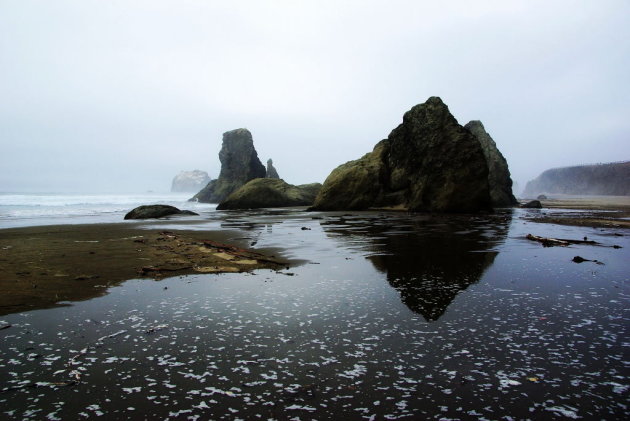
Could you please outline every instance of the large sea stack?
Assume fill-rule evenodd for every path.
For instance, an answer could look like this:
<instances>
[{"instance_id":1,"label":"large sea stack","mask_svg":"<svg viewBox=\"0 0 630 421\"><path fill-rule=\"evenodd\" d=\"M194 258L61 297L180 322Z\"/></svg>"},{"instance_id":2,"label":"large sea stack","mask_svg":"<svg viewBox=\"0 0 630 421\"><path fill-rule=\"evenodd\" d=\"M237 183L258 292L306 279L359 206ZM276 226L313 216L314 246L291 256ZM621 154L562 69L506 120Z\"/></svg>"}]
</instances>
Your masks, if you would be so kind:
<instances>
[{"instance_id":1,"label":"large sea stack","mask_svg":"<svg viewBox=\"0 0 630 421\"><path fill-rule=\"evenodd\" d=\"M182 171L173 179L171 189L172 192L197 192L208 184L211 180L209 176L206 172L198 170L194 170L192 171Z\"/></svg>"},{"instance_id":2,"label":"large sea stack","mask_svg":"<svg viewBox=\"0 0 630 421\"><path fill-rule=\"evenodd\" d=\"M493 207L507 207L515 205L517 201L512 192L512 182L506 159L504 157L498 149L495 142L486 131L482 123L476 119L463 126L474 134L480 143L485 156L489 171L488 178L491 199Z\"/></svg>"},{"instance_id":3,"label":"large sea stack","mask_svg":"<svg viewBox=\"0 0 630 421\"><path fill-rule=\"evenodd\" d=\"M242 128L223 133L222 147L219 153L219 157L221 164L221 170L219 176L216 180L212 180L208 185L196 194L191 200L207 203L221 203L226 197L249 181L256 178L264 178L266 175L266 170L260 161L253 144L253 139L249 130Z\"/></svg>"},{"instance_id":4,"label":"large sea stack","mask_svg":"<svg viewBox=\"0 0 630 421\"><path fill-rule=\"evenodd\" d=\"M473 212L492 208L488 179L489 169L481 144L475 135L456 121L440 98L431 96L424 104L417 105L403 115L403 123L393 130L388 138L378 143L372 152L355 161L348 162L335 169L327 178L312 209L317 210L357 210L371 208L395 208L416 211L449 212Z\"/></svg>"},{"instance_id":5,"label":"large sea stack","mask_svg":"<svg viewBox=\"0 0 630 421\"><path fill-rule=\"evenodd\" d=\"M623 162L578 166L550 169L545 171L535 179L528 182L523 193L524 197L535 197L540 194L597 195L630 196L630 161Z\"/></svg>"}]
</instances>

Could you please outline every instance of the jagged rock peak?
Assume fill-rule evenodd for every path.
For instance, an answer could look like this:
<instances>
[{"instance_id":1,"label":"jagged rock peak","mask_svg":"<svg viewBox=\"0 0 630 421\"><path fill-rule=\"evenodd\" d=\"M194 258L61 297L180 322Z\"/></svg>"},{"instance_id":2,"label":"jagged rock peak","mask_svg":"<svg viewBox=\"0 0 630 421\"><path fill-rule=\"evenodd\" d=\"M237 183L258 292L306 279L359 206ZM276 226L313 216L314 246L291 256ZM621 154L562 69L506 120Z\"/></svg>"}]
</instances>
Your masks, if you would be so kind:
<instances>
[{"instance_id":1,"label":"jagged rock peak","mask_svg":"<svg viewBox=\"0 0 630 421\"><path fill-rule=\"evenodd\" d=\"M266 178L280 179L279 175L276 169L273 165L273 163L272 159L268 159L267 164L266 174Z\"/></svg>"},{"instance_id":2,"label":"jagged rock peak","mask_svg":"<svg viewBox=\"0 0 630 421\"><path fill-rule=\"evenodd\" d=\"M242 186L249 181L256 178L264 178L266 174L265 168L260 161L253 144L253 138L251 132L244 128L240 128L223 133L222 147L219 153L219 159L221 163L221 170L218 178L210 183L196 195L192 199L200 202L213 203L218 203L225 199L228 195Z\"/></svg>"},{"instance_id":3,"label":"jagged rock peak","mask_svg":"<svg viewBox=\"0 0 630 421\"><path fill-rule=\"evenodd\" d=\"M458 125L457 121L452 115L447 105L442 100L440 97L434 96L428 99L425 103L419 104L413 107L403 115L403 123L393 130L396 130L405 127L412 127L417 126L419 122L423 127L436 129L447 124L454 124Z\"/></svg>"},{"instance_id":4,"label":"jagged rock peak","mask_svg":"<svg viewBox=\"0 0 630 421\"><path fill-rule=\"evenodd\" d=\"M504 157L498 149L495 142L485 129L481 121L477 120L472 120L464 126L474 134L480 143L487 162L489 171L488 178L492 203L493 207L503 207L512 206L517 203L512 191L512 182L507 162Z\"/></svg>"},{"instance_id":5,"label":"jagged rock peak","mask_svg":"<svg viewBox=\"0 0 630 421\"><path fill-rule=\"evenodd\" d=\"M182 171L172 179L171 192L197 192L209 183L211 179L206 171L194 170L192 171Z\"/></svg>"}]
</instances>

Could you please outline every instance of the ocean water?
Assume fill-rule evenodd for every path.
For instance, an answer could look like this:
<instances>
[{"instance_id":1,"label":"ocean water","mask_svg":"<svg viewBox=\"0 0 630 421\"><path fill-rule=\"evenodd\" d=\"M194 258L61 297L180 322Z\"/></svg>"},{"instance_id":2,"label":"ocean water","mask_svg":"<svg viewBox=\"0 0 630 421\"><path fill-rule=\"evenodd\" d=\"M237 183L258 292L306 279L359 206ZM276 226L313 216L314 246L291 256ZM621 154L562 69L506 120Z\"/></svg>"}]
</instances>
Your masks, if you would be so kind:
<instances>
[{"instance_id":1,"label":"ocean water","mask_svg":"<svg viewBox=\"0 0 630 421\"><path fill-rule=\"evenodd\" d=\"M197 212L211 211L217 206L187 201L192 197L193 193L166 193L114 194L64 194L0 193L0 229L4 228L46 225L96 223L108 223L121 221L126 213L137 206L151 204L165 204L175 206L181 209L188 209Z\"/></svg>"}]
</instances>

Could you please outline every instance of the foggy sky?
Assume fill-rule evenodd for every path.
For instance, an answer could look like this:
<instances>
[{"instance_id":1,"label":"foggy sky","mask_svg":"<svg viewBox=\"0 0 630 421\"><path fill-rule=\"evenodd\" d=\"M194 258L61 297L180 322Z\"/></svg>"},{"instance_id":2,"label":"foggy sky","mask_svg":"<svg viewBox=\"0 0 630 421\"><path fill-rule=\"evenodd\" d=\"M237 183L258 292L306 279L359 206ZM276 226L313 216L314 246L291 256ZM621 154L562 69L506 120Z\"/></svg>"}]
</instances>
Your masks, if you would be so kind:
<instances>
[{"instance_id":1,"label":"foggy sky","mask_svg":"<svg viewBox=\"0 0 630 421\"><path fill-rule=\"evenodd\" d=\"M626 0L570 1L257 1L62 1L0 0L0 192L119 192L168 191L172 178L181 170L202 169L215 179L221 167L218 158L222 132L241 127L250 129L262 163L271 157L282 178L291 183L323 182L332 169L367 152L401 122L405 111L432 96L440 96L461 124L479 118L508 161L518 194L528 181L552 166L630 160L630 2Z\"/></svg>"}]
</instances>

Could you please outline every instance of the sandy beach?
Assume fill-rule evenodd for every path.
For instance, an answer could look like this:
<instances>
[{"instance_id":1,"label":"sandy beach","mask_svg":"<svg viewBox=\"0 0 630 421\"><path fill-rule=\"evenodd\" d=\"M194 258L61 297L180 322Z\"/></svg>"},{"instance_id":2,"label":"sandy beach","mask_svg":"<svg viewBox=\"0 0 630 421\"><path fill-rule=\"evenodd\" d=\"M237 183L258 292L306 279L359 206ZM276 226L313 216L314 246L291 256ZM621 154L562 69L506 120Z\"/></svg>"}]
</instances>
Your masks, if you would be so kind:
<instances>
[{"instance_id":1,"label":"sandy beach","mask_svg":"<svg viewBox=\"0 0 630 421\"><path fill-rule=\"evenodd\" d=\"M598 228L630 228L630 197L624 196L580 196L582 197L568 196L564 197L560 196L541 200L542 208L540 215L529 216L528 220L535 222ZM551 214L545 212L545 209L554 209L555 211ZM567 210L563 213L561 210Z\"/></svg>"},{"instance_id":2,"label":"sandy beach","mask_svg":"<svg viewBox=\"0 0 630 421\"><path fill-rule=\"evenodd\" d=\"M230 238L232 231L200 231L186 230L174 232L156 229L143 229L141 223L133 224L98 224L31 227L1 230L0 239L0 264L3 269L0 273L0 315L32 309L50 307L59 302L85 300L104 294L108 288L128 279L147 277L158 279L163 277L199 273L218 273L250 271L263 268L278 269L284 268L286 264L272 255L244 249L245 244Z\"/></svg>"},{"instance_id":3,"label":"sandy beach","mask_svg":"<svg viewBox=\"0 0 630 421\"><path fill-rule=\"evenodd\" d=\"M291 264L276 256L277 250L247 250L249 243L238 239L238 233L228 230L206 231L179 229L175 232L159 229L160 222L155 222L149 230L144 222L128 223L43 226L2 229L0 239L0 263L4 270L0 272L0 314L61 305L66 302L89 299L105 294L108 288L133 278L154 278L201 273L241 272L264 268L279 270ZM542 200L543 207L538 214L530 212L526 219L532 222L610 229L630 228L630 198L606 196L555 198ZM179 225L185 225L187 221L179 221Z\"/></svg>"}]
</instances>

